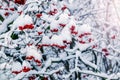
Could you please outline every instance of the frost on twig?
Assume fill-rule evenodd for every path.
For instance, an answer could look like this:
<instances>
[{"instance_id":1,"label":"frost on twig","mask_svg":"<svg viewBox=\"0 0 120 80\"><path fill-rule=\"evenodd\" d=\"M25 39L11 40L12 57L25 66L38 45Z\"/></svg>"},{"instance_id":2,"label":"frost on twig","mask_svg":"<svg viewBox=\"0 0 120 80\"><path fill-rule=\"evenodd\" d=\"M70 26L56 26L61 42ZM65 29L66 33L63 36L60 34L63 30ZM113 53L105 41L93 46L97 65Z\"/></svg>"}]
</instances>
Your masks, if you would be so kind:
<instances>
[{"instance_id":1,"label":"frost on twig","mask_svg":"<svg viewBox=\"0 0 120 80\"><path fill-rule=\"evenodd\" d=\"M0 1L0 78L4 80L20 80L18 79L27 80L84 80L105 80L105 79L109 80L113 79L118 80L120 79L120 73L119 69L120 63L119 64L120 59L119 58L120 54L119 50L120 45L119 32L120 32L119 27L119 12L118 7L115 0L75 0L5 0Z\"/></svg>"}]
</instances>

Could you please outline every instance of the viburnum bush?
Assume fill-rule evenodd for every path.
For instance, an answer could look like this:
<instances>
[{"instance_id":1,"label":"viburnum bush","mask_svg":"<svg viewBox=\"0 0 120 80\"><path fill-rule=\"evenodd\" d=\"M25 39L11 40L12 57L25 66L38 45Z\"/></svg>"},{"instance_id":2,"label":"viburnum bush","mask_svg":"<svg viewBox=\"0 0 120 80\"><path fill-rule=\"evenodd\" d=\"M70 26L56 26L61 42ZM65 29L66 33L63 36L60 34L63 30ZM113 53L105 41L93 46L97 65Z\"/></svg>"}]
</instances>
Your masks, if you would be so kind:
<instances>
[{"instance_id":1,"label":"viburnum bush","mask_svg":"<svg viewBox=\"0 0 120 80\"><path fill-rule=\"evenodd\" d=\"M119 47L119 36L120 36L119 32L120 30L118 26L119 22L118 17L114 17L119 15L115 11L115 4L112 3L115 1L109 1L97 0L99 1L91 0L1 0L0 3L0 76L1 80L120 80L120 62L119 56L120 58L119 52L120 54ZM116 24L110 20L115 19ZM110 10L111 7L111 12Z\"/></svg>"}]
</instances>

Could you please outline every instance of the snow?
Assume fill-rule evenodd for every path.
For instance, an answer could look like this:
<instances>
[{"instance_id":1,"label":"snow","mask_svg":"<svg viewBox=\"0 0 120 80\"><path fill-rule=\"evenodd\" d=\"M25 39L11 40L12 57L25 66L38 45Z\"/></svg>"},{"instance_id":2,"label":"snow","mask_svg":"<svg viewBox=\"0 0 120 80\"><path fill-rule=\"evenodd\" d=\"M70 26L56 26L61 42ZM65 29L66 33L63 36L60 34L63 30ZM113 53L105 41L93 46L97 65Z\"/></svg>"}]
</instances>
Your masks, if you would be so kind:
<instances>
[{"instance_id":1,"label":"snow","mask_svg":"<svg viewBox=\"0 0 120 80\"><path fill-rule=\"evenodd\" d=\"M2 63L0 66L0 70L5 69L10 69L11 67L12 66L7 63Z\"/></svg>"},{"instance_id":2,"label":"snow","mask_svg":"<svg viewBox=\"0 0 120 80\"><path fill-rule=\"evenodd\" d=\"M65 13L69 15L70 15L70 11L67 9L65 9L64 12Z\"/></svg>"},{"instance_id":3,"label":"snow","mask_svg":"<svg viewBox=\"0 0 120 80\"><path fill-rule=\"evenodd\" d=\"M28 68L32 68L32 67L28 61L24 60L22 64L22 68L27 67Z\"/></svg>"},{"instance_id":4,"label":"snow","mask_svg":"<svg viewBox=\"0 0 120 80\"><path fill-rule=\"evenodd\" d=\"M25 54L27 52L26 48L21 48L20 52L21 54Z\"/></svg>"},{"instance_id":5,"label":"snow","mask_svg":"<svg viewBox=\"0 0 120 80\"><path fill-rule=\"evenodd\" d=\"M92 43L83 44L77 43L79 45L77 45L80 50L83 51L87 49L89 46L90 48L90 44Z\"/></svg>"},{"instance_id":6,"label":"snow","mask_svg":"<svg viewBox=\"0 0 120 80\"><path fill-rule=\"evenodd\" d=\"M12 67L12 71L21 71L22 70L22 66L20 62L13 62Z\"/></svg>"},{"instance_id":7,"label":"snow","mask_svg":"<svg viewBox=\"0 0 120 80\"><path fill-rule=\"evenodd\" d=\"M69 42L71 42L71 40L72 40L70 31L68 27L64 27L60 35L62 36L63 40L65 40Z\"/></svg>"},{"instance_id":8,"label":"snow","mask_svg":"<svg viewBox=\"0 0 120 80\"><path fill-rule=\"evenodd\" d=\"M58 26L58 21L55 20L51 22L50 27L51 30L56 29L58 29L59 24Z\"/></svg>"},{"instance_id":9,"label":"snow","mask_svg":"<svg viewBox=\"0 0 120 80\"><path fill-rule=\"evenodd\" d=\"M8 24L15 20L18 16L18 13L14 13L14 14L10 16L6 19L4 20L0 26L0 34L6 31L7 29Z\"/></svg>"},{"instance_id":10,"label":"snow","mask_svg":"<svg viewBox=\"0 0 120 80\"><path fill-rule=\"evenodd\" d=\"M0 79L6 80L5 77L9 77L9 80L16 80L20 79L27 80L31 75L35 75L36 78L36 80L39 80L40 78L36 76L36 74L41 76L50 78L51 74L56 80L63 79L67 80L72 79L80 80L75 77L74 73L80 73L81 80L91 79L92 80L101 80L101 78L108 80L116 79L114 80L120 79L119 66L119 60L120 62L119 55L120 44L119 33L120 33L119 26L119 5L116 4L120 2L118 1L95 0L64 0L60 1L56 0L29 0L23 5L15 4L14 2L8 6L4 1L3 5L0 9L0 14L5 20L0 22ZM27 24L33 24L36 28L29 30L24 30L22 31L17 27L26 25ZM19 38L15 40L11 39L11 35L14 31L18 34ZM57 11L57 13L53 15L49 15L49 11L54 11L55 8ZM9 8L9 6L13 8L15 7L15 11L10 11L10 9L3 10L7 7ZM109 55L105 55L105 52L102 51L102 49L108 49ZM21 71L20 73L15 75L10 73L13 71ZM42 12L42 16L38 19L35 15ZM9 16L4 15L5 11L11 12ZM30 68L30 71L28 68L28 72L24 70L23 71L24 67ZM58 32L52 32L53 29L58 29ZM79 43L80 39L86 42L84 43ZM68 7L64 10L61 10L64 6ZM79 33L73 34L72 30ZM115 40L110 38L115 35ZM32 56L32 60L26 58ZM37 32L42 32L42 34L38 35ZM84 37L80 38L79 36L82 34ZM66 25L63 28L60 24ZM90 42L88 40L90 39L95 39ZM65 46L65 48L60 48L61 46ZM13 24L9 25L10 24L13 20ZM38 63L43 64L38 66ZM18 13L22 11L21 15ZM6 29L10 27L9 31ZM88 35L84 33L91 33ZM85 73L85 79L83 76ZM40 48L37 47L40 45ZM52 47L55 45L56 47ZM92 47L96 45L96 47ZM8 76L4 76L4 74ZM40 62L36 61L39 60ZM8 72L5 71L8 70Z\"/></svg>"},{"instance_id":11,"label":"snow","mask_svg":"<svg viewBox=\"0 0 120 80\"><path fill-rule=\"evenodd\" d=\"M60 53L59 57L60 55L60 58L66 58L67 56L68 55L64 52Z\"/></svg>"},{"instance_id":12,"label":"snow","mask_svg":"<svg viewBox=\"0 0 120 80\"><path fill-rule=\"evenodd\" d=\"M3 51L0 51L0 57L4 57L2 58L7 59L7 57ZM3 48L2 50L4 50Z\"/></svg>"},{"instance_id":13,"label":"snow","mask_svg":"<svg viewBox=\"0 0 120 80\"><path fill-rule=\"evenodd\" d=\"M69 18L68 14L64 13L60 15L59 18L58 22L63 24L67 24L69 20Z\"/></svg>"},{"instance_id":14,"label":"snow","mask_svg":"<svg viewBox=\"0 0 120 80\"><path fill-rule=\"evenodd\" d=\"M37 0L27 0L25 4L33 3L39 1Z\"/></svg>"},{"instance_id":15,"label":"snow","mask_svg":"<svg viewBox=\"0 0 120 80\"><path fill-rule=\"evenodd\" d=\"M29 56L33 56L36 60L41 60L42 56L40 53L41 52L38 52L36 47L34 46L29 46L27 49L27 54L25 55Z\"/></svg>"},{"instance_id":16,"label":"snow","mask_svg":"<svg viewBox=\"0 0 120 80\"><path fill-rule=\"evenodd\" d=\"M71 19L67 25L67 27L68 25L70 29L72 27L70 26L75 26L75 30L73 30L77 32L78 30L78 25L76 25L76 22L73 16L72 15Z\"/></svg>"},{"instance_id":17,"label":"snow","mask_svg":"<svg viewBox=\"0 0 120 80\"><path fill-rule=\"evenodd\" d=\"M28 11L36 11L34 10L38 11L39 10L38 6L34 6L33 8L32 4L31 5L29 5ZM35 5L38 5L36 3L32 3Z\"/></svg>"},{"instance_id":18,"label":"snow","mask_svg":"<svg viewBox=\"0 0 120 80\"><path fill-rule=\"evenodd\" d=\"M0 76L1 80L7 80L9 79L6 79L6 75L2 74Z\"/></svg>"},{"instance_id":19,"label":"snow","mask_svg":"<svg viewBox=\"0 0 120 80\"><path fill-rule=\"evenodd\" d=\"M51 42L48 36L43 35L42 42L41 40L42 44L50 44Z\"/></svg>"},{"instance_id":20,"label":"snow","mask_svg":"<svg viewBox=\"0 0 120 80\"><path fill-rule=\"evenodd\" d=\"M18 26L23 26L27 24L32 24L33 23L32 18L28 15L21 14L14 22L13 24L15 28L20 27Z\"/></svg>"},{"instance_id":21,"label":"snow","mask_svg":"<svg viewBox=\"0 0 120 80\"><path fill-rule=\"evenodd\" d=\"M41 16L41 20L42 19L48 22L52 22L53 18L50 16L44 13L42 15L44 16Z\"/></svg>"},{"instance_id":22,"label":"snow","mask_svg":"<svg viewBox=\"0 0 120 80\"><path fill-rule=\"evenodd\" d=\"M70 5L72 2L73 4L73 0L69 0Z\"/></svg>"},{"instance_id":23,"label":"snow","mask_svg":"<svg viewBox=\"0 0 120 80\"><path fill-rule=\"evenodd\" d=\"M62 36L54 35L53 35L51 39L51 44L55 44L63 46L64 45L63 42Z\"/></svg>"},{"instance_id":24,"label":"snow","mask_svg":"<svg viewBox=\"0 0 120 80\"><path fill-rule=\"evenodd\" d=\"M97 69L97 65L95 65L95 64L84 59L84 57L81 57L83 56L79 53L81 52L77 52L77 54L79 54L80 59L87 65L91 66L92 68Z\"/></svg>"},{"instance_id":25,"label":"snow","mask_svg":"<svg viewBox=\"0 0 120 80\"><path fill-rule=\"evenodd\" d=\"M91 26L87 24L84 24L79 27L78 28L78 32L79 34L87 32L91 32Z\"/></svg>"}]
</instances>

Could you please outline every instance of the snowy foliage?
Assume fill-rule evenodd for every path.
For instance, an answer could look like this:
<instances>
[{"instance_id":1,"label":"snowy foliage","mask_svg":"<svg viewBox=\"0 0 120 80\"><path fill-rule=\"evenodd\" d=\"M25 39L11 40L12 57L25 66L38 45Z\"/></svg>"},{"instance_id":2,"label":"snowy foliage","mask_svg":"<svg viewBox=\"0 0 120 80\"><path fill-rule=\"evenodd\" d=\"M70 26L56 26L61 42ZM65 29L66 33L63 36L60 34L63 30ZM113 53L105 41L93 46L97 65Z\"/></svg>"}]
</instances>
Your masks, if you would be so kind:
<instances>
[{"instance_id":1,"label":"snowy foliage","mask_svg":"<svg viewBox=\"0 0 120 80\"><path fill-rule=\"evenodd\" d=\"M120 26L119 19L120 21L117 3L113 0L1 0L0 3L0 79L3 80L120 80L120 62L119 56L120 58L119 52L120 46L119 41L120 33L119 24Z\"/></svg>"}]
</instances>

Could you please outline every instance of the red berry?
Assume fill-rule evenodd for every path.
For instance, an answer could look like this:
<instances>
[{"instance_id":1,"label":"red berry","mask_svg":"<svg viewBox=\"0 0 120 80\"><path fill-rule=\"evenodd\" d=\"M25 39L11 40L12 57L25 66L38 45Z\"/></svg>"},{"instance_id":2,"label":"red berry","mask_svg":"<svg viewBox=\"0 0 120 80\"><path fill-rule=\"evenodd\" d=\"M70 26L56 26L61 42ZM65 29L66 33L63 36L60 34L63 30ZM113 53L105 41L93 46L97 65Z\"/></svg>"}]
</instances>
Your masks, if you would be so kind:
<instances>
[{"instance_id":1,"label":"red berry","mask_svg":"<svg viewBox=\"0 0 120 80\"><path fill-rule=\"evenodd\" d=\"M18 4L24 5L26 0L15 0L14 2Z\"/></svg>"},{"instance_id":2,"label":"red berry","mask_svg":"<svg viewBox=\"0 0 120 80\"><path fill-rule=\"evenodd\" d=\"M43 32L38 32L38 35L41 35L42 33Z\"/></svg>"},{"instance_id":3,"label":"red berry","mask_svg":"<svg viewBox=\"0 0 120 80\"><path fill-rule=\"evenodd\" d=\"M10 8L11 11L14 11L14 8Z\"/></svg>"},{"instance_id":4,"label":"red berry","mask_svg":"<svg viewBox=\"0 0 120 80\"><path fill-rule=\"evenodd\" d=\"M117 37L114 35L110 38L115 39Z\"/></svg>"},{"instance_id":5,"label":"red berry","mask_svg":"<svg viewBox=\"0 0 120 80\"><path fill-rule=\"evenodd\" d=\"M65 6L60 9L64 11L64 10L68 8Z\"/></svg>"},{"instance_id":6,"label":"red berry","mask_svg":"<svg viewBox=\"0 0 120 80\"><path fill-rule=\"evenodd\" d=\"M88 41L90 42L88 43L92 42L92 40L90 37Z\"/></svg>"},{"instance_id":7,"label":"red berry","mask_svg":"<svg viewBox=\"0 0 120 80\"><path fill-rule=\"evenodd\" d=\"M77 34L79 33L75 31L72 31L71 33L76 35Z\"/></svg>"},{"instance_id":8,"label":"red berry","mask_svg":"<svg viewBox=\"0 0 120 80\"><path fill-rule=\"evenodd\" d=\"M92 48L96 48L97 46L98 45L93 45Z\"/></svg>"},{"instance_id":9,"label":"red berry","mask_svg":"<svg viewBox=\"0 0 120 80\"><path fill-rule=\"evenodd\" d=\"M27 60L31 60L35 57L31 56L27 56L26 58Z\"/></svg>"},{"instance_id":10,"label":"red berry","mask_svg":"<svg viewBox=\"0 0 120 80\"><path fill-rule=\"evenodd\" d=\"M91 35L91 33L87 32L88 33L84 33L84 35Z\"/></svg>"},{"instance_id":11,"label":"red berry","mask_svg":"<svg viewBox=\"0 0 120 80\"><path fill-rule=\"evenodd\" d=\"M30 24L29 27L29 29L33 29L34 28L33 24Z\"/></svg>"},{"instance_id":12,"label":"red berry","mask_svg":"<svg viewBox=\"0 0 120 80\"><path fill-rule=\"evenodd\" d=\"M103 48L102 50L103 52L107 52L109 51L105 48Z\"/></svg>"},{"instance_id":13,"label":"red berry","mask_svg":"<svg viewBox=\"0 0 120 80\"><path fill-rule=\"evenodd\" d=\"M35 76L31 76L30 75L29 80L35 80L36 77Z\"/></svg>"},{"instance_id":14,"label":"red berry","mask_svg":"<svg viewBox=\"0 0 120 80\"><path fill-rule=\"evenodd\" d=\"M35 17L39 18L43 15L39 13L35 15L37 16Z\"/></svg>"},{"instance_id":15,"label":"red berry","mask_svg":"<svg viewBox=\"0 0 120 80\"><path fill-rule=\"evenodd\" d=\"M6 10L8 10L8 8L3 9Z\"/></svg>"},{"instance_id":16,"label":"red berry","mask_svg":"<svg viewBox=\"0 0 120 80\"><path fill-rule=\"evenodd\" d=\"M54 29L52 30L50 31L52 32L58 32L58 29Z\"/></svg>"},{"instance_id":17,"label":"red berry","mask_svg":"<svg viewBox=\"0 0 120 80\"><path fill-rule=\"evenodd\" d=\"M42 45L37 45L37 47L38 49L42 47Z\"/></svg>"},{"instance_id":18,"label":"red berry","mask_svg":"<svg viewBox=\"0 0 120 80\"><path fill-rule=\"evenodd\" d=\"M85 34L82 34L78 36L80 37L78 38L82 38L84 35Z\"/></svg>"},{"instance_id":19,"label":"red berry","mask_svg":"<svg viewBox=\"0 0 120 80\"><path fill-rule=\"evenodd\" d=\"M59 45L55 44L50 45L52 46L56 46L57 47Z\"/></svg>"},{"instance_id":20,"label":"red berry","mask_svg":"<svg viewBox=\"0 0 120 80\"><path fill-rule=\"evenodd\" d=\"M55 12L51 11L47 14L52 15L54 15L54 13Z\"/></svg>"},{"instance_id":21,"label":"red berry","mask_svg":"<svg viewBox=\"0 0 120 80\"><path fill-rule=\"evenodd\" d=\"M69 13L68 16L71 16Z\"/></svg>"},{"instance_id":22,"label":"red berry","mask_svg":"<svg viewBox=\"0 0 120 80\"><path fill-rule=\"evenodd\" d=\"M54 9L54 14L56 14L58 12L57 9Z\"/></svg>"},{"instance_id":23,"label":"red berry","mask_svg":"<svg viewBox=\"0 0 120 80\"><path fill-rule=\"evenodd\" d=\"M23 71L23 72L27 72L31 70L29 67L24 66Z\"/></svg>"},{"instance_id":24,"label":"red berry","mask_svg":"<svg viewBox=\"0 0 120 80\"><path fill-rule=\"evenodd\" d=\"M37 59L37 60L34 61L37 63L41 63L41 61Z\"/></svg>"},{"instance_id":25,"label":"red berry","mask_svg":"<svg viewBox=\"0 0 120 80\"><path fill-rule=\"evenodd\" d=\"M23 71L12 71L12 73L17 74L21 73Z\"/></svg>"},{"instance_id":26,"label":"red berry","mask_svg":"<svg viewBox=\"0 0 120 80\"><path fill-rule=\"evenodd\" d=\"M97 46L93 45L92 48L95 48Z\"/></svg>"},{"instance_id":27,"label":"red berry","mask_svg":"<svg viewBox=\"0 0 120 80\"><path fill-rule=\"evenodd\" d=\"M41 63L37 63L37 66L41 66Z\"/></svg>"},{"instance_id":28,"label":"red berry","mask_svg":"<svg viewBox=\"0 0 120 80\"><path fill-rule=\"evenodd\" d=\"M54 15L58 12L57 9L53 9L55 10L49 12L48 14L50 15Z\"/></svg>"},{"instance_id":29,"label":"red berry","mask_svg":"<svg viewBox=\"0 0 120 80\"><path fill-rule=\"evenodd\" d=\"M44 79L42 80L48 80L48 77L44 77Z\"/></svg>"},{"instance_id":30,"label":"red berry","mask_svg":"<svg viewBox=\"0 0 120 80\"><path fill-rule=\"evenodd\" d=\"M65 24L60 23L59 25L62 27L65 27L67 25Z\"/></svg>"},{"instance_id":31,"label":"red berry","mask_svg":"<svg viewBox=\"0 0 120 80\"><path fill-rule=\"evenodd\" d=\"M51 46L48 44L42 44L42 46Z\"/></svg>"},{"instance_id":32,"label":"red berry","mask_svg":"<svg viewBox=\"0 0 120 80\"><path fill-rule=\"evenodd\" d=\"M24 24L24 29L28 29L29 27L29 25L27 23L25 26Z\"/></svg>"},{"instance_id":33,"label":"red berry","mask_svg":"<svg viewBox=\"0 0 120 80\"><path fill-rule=\"evenodd\" d=\"M87 76L88 75L83 75L83 78L86 78Z\"/></svg>"},{"instance_id":34,"label":"red berry","mask_svg":"<svg viewBox=\"0 0 120 80\"><path fill-rule=\"evenodd\" d=\"M21 11L17 13L19 13L21 16L22 12L23 11Z\"/></svg>"},{"instance_id":35,"label":"red berry","mask_svg":"<svg viewBox=\"0 0 120 80\"><path fill-rule=\"evenodd\" d=\"M62 41L65 43L67 43L67 41L65 40Z\"/></svg>"},{"instance_id":36,"label":"red berry","mask_svg":"<svg viewBox=\"0 0 120 80\"><path fill-rule=\"evenodd\" d=\"M23 31L25 29L21 26L19 26L19 30Z\"/></svg>"},{"instance_id":37,"label":"red berry","mask_svg":"<svg viewBox=\"0 0 120 80\"><path fill-rule=\"evenodd\" d=\"M67 47L68 46L57 46L62 49L63 49Z\"/></svg>"},{"instance_id":38,"label":"red berry","mask_svg":"<svg viewBox=\"0 0 120 80\"><path fill-rule=\"evenodd\" d=\"M108 56L109 54L110 53L105 53L105 56Z\"/></svg>"},{"instance_id":39,"label":"red berry","mask_svg":"<svg viewBox=\"0 0 120 80\"><path fill-rule=\"evenodd\" d=\"M82 44L85 44L85 41L78 41Z\"/></svg>"},{"instance_id":40,"label":"red berry","mask_svg":"<svg viewBox=\"0 0 120 80\"><path fill-rule=\"evenodd\" d=\"M7 16L9 15L9 12L5 12L4 15Z\"/></svg>"},{"instance_id":41,"label":"red berry","mask_svg":"<svg viewBox=\"0 0 120 80\"><path fill-rule=\"evenodd\" d=\"M37 66L41 66L41 61L37 59L37 60L34 61L37 63Z\"/></svg>"},{"instance_id":42,"label":"red berry","mask_svg":"<svg viewBox=\"0 0 120 80\"><path fill-rule=\"evenodd\" d=\"M24 27L24 29L33 29L34 28L33 24L26 24Z\"/></svg>"},{"instance_id":43,"label":"red berry","mask_svg":"<svg viewBox=\"0 0 120 80\"><path fill-rule=\"evenodd\" d=\"M70 29L72 31L76 30L75 29L75 26L73 24Z\"/></svg>"}]
</instances>

